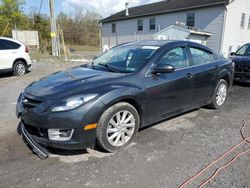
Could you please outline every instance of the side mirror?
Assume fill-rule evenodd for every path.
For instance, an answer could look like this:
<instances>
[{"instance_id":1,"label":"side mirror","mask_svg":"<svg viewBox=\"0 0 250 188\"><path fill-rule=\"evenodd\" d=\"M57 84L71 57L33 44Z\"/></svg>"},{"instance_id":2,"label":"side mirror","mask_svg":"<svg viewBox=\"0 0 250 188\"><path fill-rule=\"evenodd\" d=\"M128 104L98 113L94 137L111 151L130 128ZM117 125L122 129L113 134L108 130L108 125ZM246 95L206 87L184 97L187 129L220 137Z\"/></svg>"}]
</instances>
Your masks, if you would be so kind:
<instances>
[{"instance_id":1,"label":"side mirror","mask_svg":"<svg viewBox=\"0 0 250 188\"><path fill-rule=\"evenodd\" d=\"M230 55L230 56L234 56L235 54L235 52L231 52Z\"/></svg>"},{"instance_id":2,"label":"side mirror","mask_svg":"<svg viewBox=\"0 0 250 188\"><path fill-rule=\"evenodd\" d=\"M167 64L157 64L155 68L153 69L152 74L168 73L173 73L175 71L175 67L173 65Z\"/></svg>"}]
</instances>

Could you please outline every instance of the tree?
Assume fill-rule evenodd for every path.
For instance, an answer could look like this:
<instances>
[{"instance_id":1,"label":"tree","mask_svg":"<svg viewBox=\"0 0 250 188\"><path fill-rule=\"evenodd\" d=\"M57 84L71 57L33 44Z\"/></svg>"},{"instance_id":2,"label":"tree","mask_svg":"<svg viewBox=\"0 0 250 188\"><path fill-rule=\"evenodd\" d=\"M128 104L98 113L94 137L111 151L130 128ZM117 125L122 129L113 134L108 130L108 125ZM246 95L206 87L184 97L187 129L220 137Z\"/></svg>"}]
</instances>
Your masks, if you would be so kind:
<instances>
[{"instance_id":1,"label":"tree","mask_svg":"<svg viewBox=\"0 0 250 188\"><path fill-rule=\"evenodd\" d=\"M24 29L29 28L29 20L27 16L23 13L21 9L25 2L24 0L2 0L0 6L0 30L3 31L4 31L7 25L9 26L6 31L6 36L11 36L11 31L13 28L17 28Z\"/></svg>"},{"instance_id":2,"label":"tree","mask_svg":"<svg viewBox=\"0 0 250 188\"><path fill-rule=\"evenodd\" d=\"M51 51L51 45L50 28L50 21L48 16L46 15L32 14L33 18L31 19L32 26L30 28L38 31L40 47L40 50L43 52L47 51ZM33 23L33 20L32 19L34 19L34 23L33 25L32 21Z\"/></svg>"},{"instance_id":3,"label":"tree","mask_svg":"<svg viewBox=\"0 0 250 188\"><path fill-rule=\"evenodd\" d=\"M94 46L98 46L99 44L99 31L98 20L101 19L101 16L93 12L84 12L83 9L76 7L73 15L69 16L64 13L60 13L58 16L57 21L61 27L63 29L64 33L65 42L68 44L89 45Z\"/></svg>"},{"instance_id":4,"label":"tree","mask_svg":"<svg viewBox=\"0 0 250 188\"><path fill-rule=\"evenodd\" d=\"M36 7L32 7L32 15L29 16L23 13L22 8L25 3L25 0L0 0L0 37L3 31L7 28L3 36L11 37L12 33L11 32L12 29L27 30L37 30L39 35L40 47L41 51L50 51L51 47L50 26L50 20L48 16L37 13ZM68 44L99 46L99 29L98 22L101 18L101 16L93 12L83 11L83 9L76 7L74 13L70 15L64 13L60 13L57 19L57 23L64 32L65 43Z\"/></svg>"}]
</instances>

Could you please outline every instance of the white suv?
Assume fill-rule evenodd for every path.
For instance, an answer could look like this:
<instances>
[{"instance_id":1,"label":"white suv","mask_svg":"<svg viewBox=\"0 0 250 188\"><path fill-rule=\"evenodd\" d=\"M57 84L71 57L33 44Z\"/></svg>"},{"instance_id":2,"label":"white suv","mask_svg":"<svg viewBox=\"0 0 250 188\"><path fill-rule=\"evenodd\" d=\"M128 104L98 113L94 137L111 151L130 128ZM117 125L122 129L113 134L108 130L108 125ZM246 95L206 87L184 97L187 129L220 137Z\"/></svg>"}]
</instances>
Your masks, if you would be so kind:
<instances>
[{"instance_id":1,"label":"white suv","mask_svg":"<svg viewBox=\"0 0 250 188\"><path fill-rule=\"evenodd\" d=\"M0 73L3 72L9 72L9 71L13 72L13 74L17 76L21 76L25 74L30 66L31 66L31 60L29 54L29 50L24 44L19 41L10 38L0 37Z\"/></svg>"}]
</instances>

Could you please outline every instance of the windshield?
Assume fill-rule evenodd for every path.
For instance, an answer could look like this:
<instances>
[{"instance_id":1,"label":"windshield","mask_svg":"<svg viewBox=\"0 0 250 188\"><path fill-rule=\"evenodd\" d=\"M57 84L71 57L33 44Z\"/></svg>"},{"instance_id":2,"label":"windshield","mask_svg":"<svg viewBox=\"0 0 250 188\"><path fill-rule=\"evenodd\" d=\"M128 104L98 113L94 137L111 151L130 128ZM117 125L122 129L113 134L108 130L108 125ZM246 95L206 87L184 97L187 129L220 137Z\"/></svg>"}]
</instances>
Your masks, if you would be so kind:
<instances>
[{"instance_id":1,"label":"windshield","mask_svg":"<svg viewBox=\"0 0 250 188\"><path fill-rule=\"evenodd\" d=\"M241 56L250 56L250 44L246 45L245 45L240 48L236 53L236 55Z\"/></svg>"},{"instance_id":2,"label":"windshield","mask_svg":"<svg viewBox=\"0 0 250 188\"><path fill-rule=\"evenodd\" d=\"M129 73L136 72L142 68L148 61L159 47L155 46L121 46L112 49L102 55L94 60L92 64L94 68L104 68L110 71L115 72Z\"/></svg>"}]
</instances>

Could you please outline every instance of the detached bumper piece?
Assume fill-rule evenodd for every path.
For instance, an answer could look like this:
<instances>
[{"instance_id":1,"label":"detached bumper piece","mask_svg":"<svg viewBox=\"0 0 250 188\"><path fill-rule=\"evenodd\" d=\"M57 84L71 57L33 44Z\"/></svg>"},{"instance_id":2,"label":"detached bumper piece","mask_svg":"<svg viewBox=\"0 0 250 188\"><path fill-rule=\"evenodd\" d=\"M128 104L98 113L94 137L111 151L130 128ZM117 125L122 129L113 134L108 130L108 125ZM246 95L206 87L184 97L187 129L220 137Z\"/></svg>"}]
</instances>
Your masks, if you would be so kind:
<instances>
[{"instance_id":1,"label":"detached bumper piece","mask_svg":"<svg viewBox=\"0 0 250 188\"><path fill-rule=\"evenodd\" d=\"M22 123L21 127L21 131L23 136L29 145L32 149L34 153L36 153L39 158L43 160L44 160L49 156L49 152L43 147L37 143L33 140L31 135L26 131L24 126Z\"/></svg>"}]
</instances>

